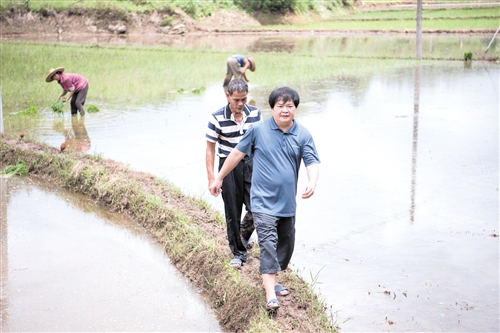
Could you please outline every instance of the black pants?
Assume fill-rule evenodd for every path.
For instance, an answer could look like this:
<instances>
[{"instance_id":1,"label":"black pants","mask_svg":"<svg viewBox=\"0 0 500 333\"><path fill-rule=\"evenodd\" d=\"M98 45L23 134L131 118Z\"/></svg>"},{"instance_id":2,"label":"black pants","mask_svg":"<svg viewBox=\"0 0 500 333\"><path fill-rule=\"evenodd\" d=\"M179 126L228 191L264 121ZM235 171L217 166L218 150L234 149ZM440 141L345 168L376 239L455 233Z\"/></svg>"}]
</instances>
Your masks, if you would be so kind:
<instances>
[{"instance_id":1,"label":"black pants","mask_svg":"<svg viewBox=\"0 0 500 333\"><path fill-rule=\"evenodd\" d=\"M78 110L79 111L81 116L85 116L85 111L83 107L83 106L85 102L89 86L88 83L84 88L79 91L74 93L72 96L70 104L71 106L71 113L72 115L76 115Z\"/></svg>"},{"instance_id":2,"label":"black pants","mask_svg":"<svg viewBox=\"0 0 500 333\"><path fill-rule=\"evenodd\" d=\"M250 200L250 192L253 164L252 157L245 156L238 164L224 179L222 185L222 196L224 203L227 231L229 246L235 258L239 258L244 262L247 258L247 251L241 240L241 236L248 240L254 229L253 218L251 211ZM221 158L219 162L219 170L222 168L225 158ZM243 219L241 219L243 208L244 204L247 211Z\"/></svg>"}]
</instances>

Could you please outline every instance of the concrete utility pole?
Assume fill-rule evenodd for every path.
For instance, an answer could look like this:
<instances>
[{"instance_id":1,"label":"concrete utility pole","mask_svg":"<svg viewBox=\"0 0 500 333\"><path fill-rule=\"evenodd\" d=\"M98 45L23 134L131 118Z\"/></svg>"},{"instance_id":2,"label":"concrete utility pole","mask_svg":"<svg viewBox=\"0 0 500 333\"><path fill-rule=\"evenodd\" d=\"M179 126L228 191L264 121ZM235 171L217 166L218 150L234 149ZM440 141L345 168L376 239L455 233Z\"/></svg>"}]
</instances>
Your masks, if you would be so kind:
<instances>
[{"instance_id":1,"label":"concrete utility pole","mask_svg":"<svg viewBox=\"0 0 500 333\"><path fill-rule=\"evenodd\" d=\"M417 23L416 28L416 57L417 59L421 59L422 55L422 0L417 0L417 15L416 19Z\"/></svg>"},{"instance_id":2,"label":"concrete utility pole","mask_svg":"<svg viewBox=\"0 0 500 333\"><path fill-rule=\"evenodd\" d=\"M2 92L0 87L0 136L3 137L4 135L4 124L3 119L2 98Z\"/></svg>"}]
</instances>

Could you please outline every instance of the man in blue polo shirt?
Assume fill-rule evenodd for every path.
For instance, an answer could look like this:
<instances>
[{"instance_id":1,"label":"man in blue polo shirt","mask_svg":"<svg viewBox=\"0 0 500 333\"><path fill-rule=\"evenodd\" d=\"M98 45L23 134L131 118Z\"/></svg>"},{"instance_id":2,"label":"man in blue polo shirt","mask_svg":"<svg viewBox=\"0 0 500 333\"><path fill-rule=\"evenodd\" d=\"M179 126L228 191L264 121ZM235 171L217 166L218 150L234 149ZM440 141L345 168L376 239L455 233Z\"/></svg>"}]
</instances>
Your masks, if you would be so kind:
<instances>
[{"instance_id":1,"label":"man in blue polo shirt","mask_svg":"<svg viewBox=\"0 0 500 333\"><path fill-rule=\"evenodd\" d=\"M308 130L297 123L294 119L296 109L299 104L299 94L294 90L287 87L275 89L269 96L269 103L272 109L272 117L253 125L248 130L236 147L230 154L209 188L212 195L216 196L221 193L221 187L226 180L226 176L246 155L253 155L254 165L251 192L251 205L260 248L260 270L266 292L266 309L275 311L280 305L275 296L284 296L289 294L289 290L276 282L276 273L286 269L293 253L295 240L295 219L297 186L299 169L302 160L307 170L308 182L302 191L301 197L305 199L310 197L314 194L319 174L319 166L320 160L312 137Z\"/></svg>"},{"instance_id":2,"label":"man in blue polo shirt","mask_svg":"<svg viewBox=\"0 0 500 333\"><path fill-rule=\"evenodd\" d=\"M227 157L237 144L251 125L261 120L262 116L260 110L256 107L246 104L248 91L248 85L243 79L237 78L230 81L226 95L229 104L210 115L206 135L207 142L206 157L206 165L209 187L214 179L215 146L218 142L219 170L223 165ZM230 263L233 268L240 268L247 259L247 251L252 245L251 235L254 230L254 225L250 201L250 191L252 175L252 154L244 157L227 176L222 186L223 190L222 196L223 198L229 246L234 256ZM244 204L247 212L241 222L241 219Z\"/></svg>"}]
</instances>

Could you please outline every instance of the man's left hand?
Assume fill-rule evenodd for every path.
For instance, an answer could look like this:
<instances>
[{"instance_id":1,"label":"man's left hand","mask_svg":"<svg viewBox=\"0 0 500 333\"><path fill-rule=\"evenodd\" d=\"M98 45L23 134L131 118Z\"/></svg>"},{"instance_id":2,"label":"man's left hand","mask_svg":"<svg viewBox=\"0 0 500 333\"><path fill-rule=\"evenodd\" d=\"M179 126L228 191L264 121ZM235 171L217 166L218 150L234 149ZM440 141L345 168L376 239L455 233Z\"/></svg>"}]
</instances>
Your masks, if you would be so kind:
<instances>
[{"instance_id":1,"label":"man's left hand","mask_svg":"<svg viewBox=\"0 0 500 333\"><path fill-rule=\"evenodd\" d=\"M310 197L314 194L315 190L315 186L313 186L310 184L308 184L308 185L304 187L302 194L302 198L305 199L309 198Z\"/></svg>"}]
</instances>

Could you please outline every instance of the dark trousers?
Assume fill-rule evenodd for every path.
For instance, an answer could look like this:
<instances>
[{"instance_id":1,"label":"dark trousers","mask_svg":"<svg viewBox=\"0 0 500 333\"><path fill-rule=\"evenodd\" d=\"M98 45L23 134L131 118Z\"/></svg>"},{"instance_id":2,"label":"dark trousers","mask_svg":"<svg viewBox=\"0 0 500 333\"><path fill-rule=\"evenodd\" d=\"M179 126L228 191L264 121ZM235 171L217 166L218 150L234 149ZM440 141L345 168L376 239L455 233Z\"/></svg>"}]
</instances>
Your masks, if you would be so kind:
<instances>
[{"instance_id":1,"label":"dark trousers","mask_svg":"<svg viewBox=\"0 0 500 333\"><path fill-rule=\"evenodd\" d=\"M294 250L295 240L295 216L289 217L278 217L262 213L255 212L255 225L257 232L260 250L260 270L261 274L272 274L286 269L291 259Z\"/></svg>"},{"instance_id":2,"label":"dark trousers","mask_svg":"<svg viewBox=\"0 0 500 333\"><path fill-rule=\"evenodd\" d=\"M254 230L253 217L251 212L250 197L250 192L253 164L252 157L245 156L238 164L224 179L222 185L222 196L224 203L228 240L229 246L235 258L239 258L244 262L247 258L247 251L241 240L241 235L247 240ZM247 211L245 217L241 220L241 219L244 204ZM222 168L225 158L221 158L219 162L219 170Z\"/></svg>"},{"instance_id":3,"label":"dark trousers","mask_svg":"<svg viewBox=\"0 0 500 333\"><path fill-rule=\"evenodd\" d=\"M76 115L78 110L79 111L81 116L85 115L85 111L83 107L83 106L85 102L89 86L88 83L84 88L79 91L74 93L72 96L70 104L71 106L71 113L72 115Z\"/></svg>"}]
</instances>

